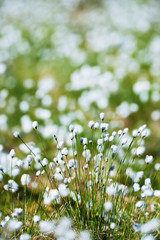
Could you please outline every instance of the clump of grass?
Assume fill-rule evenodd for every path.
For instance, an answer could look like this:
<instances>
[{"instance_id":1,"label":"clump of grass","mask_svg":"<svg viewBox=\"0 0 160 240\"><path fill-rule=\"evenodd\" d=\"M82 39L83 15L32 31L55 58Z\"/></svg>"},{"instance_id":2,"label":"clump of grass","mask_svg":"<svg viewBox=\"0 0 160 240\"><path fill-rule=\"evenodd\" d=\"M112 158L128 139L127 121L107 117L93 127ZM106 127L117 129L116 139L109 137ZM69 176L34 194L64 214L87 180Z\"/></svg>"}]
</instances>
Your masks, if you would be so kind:
<instances>
[{"instance_id":1,"label":"clump of grass","mask_svg":"<svg viewBox=\"0 0 160 240\"><path fill-rule=\"evenodd\" d=\"M23 160L16 157L16 151L12 149L9 154L11 166L10 173L1 167L0 179L3 180L2 192L9 199L7 207L3 213L1 223L2 228L1 233L3 238L20 237L22 239L30 239L30 236L48 239L53 236L58 239L96 239L140 239L152 239L160 235L158 230L160 223L159 219L160 209L157 199L160 195L160 191L152 189L152 184L160 167L156 166L155 171L152 171L152 176L147 176L148 172L143 171L149 166L153 167L154 161L153 156L148 155L144 155L145 150L144 139L149 135L149 131L145 125L129 134L128 127L117 132L110 130L109 123L105 123L105 114L101 113L99 122L90 121L88 125L91 130L90 136L79 137L77 129L72 125L69 126L69 137L68 146L54 135L57 150L53 159L49 159L43 148L44 153L33 143L25 143L19 132L15 132L14 136L22 142L21 148L26 154ZM34 121L32 125L40 138L38 122Z\"/></svg>"}]
</instances>

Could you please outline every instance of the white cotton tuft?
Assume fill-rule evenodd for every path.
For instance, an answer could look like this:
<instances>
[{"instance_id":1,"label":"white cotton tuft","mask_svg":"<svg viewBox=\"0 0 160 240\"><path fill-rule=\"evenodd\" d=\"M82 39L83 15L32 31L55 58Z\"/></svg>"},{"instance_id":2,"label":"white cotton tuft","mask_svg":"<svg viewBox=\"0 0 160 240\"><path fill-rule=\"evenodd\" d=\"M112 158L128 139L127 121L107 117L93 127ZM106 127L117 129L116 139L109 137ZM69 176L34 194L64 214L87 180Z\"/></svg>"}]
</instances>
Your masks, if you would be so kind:
<instances>
[{"instance_id":1,"label":"white cotton tuft","mask_svg":"<svg viewBox=\"0 0 160 240\"><path fill-rule=\"evenodd\" d=\"M40 221L39 226L40 228L40 232L45 233L49 233L47 234L52 233L53 233L55 228L55 225L53 221Z\"/></svg>"},{"instance_id":2,"label":"white cotton tuft","mask_svg":"<svg viewBox=\"0 0 160 240\"><path fill-rule=\"evenodd\" d=\"M63 197L67 197L69 194L69 188L68 190L67 185L63 184L60 184L58 189L61 196Z\"/></svg>"},{"instance_id":3,"label":"white cotton tuft","mask_svg":"<svg viewBox=\"0 0 160 240\"><path fill-rule=\"evenodd\" d=\"M91 237L89 231L84 231L80 232L79 240L91 240Z\"/></svg>"},{"instance_id":4,"label":"white cotton tuft","mask_svg":"<svg viewBox=\"0 0 160 240\"><path fill-rule=\"evenodd\" d=\"M14 220L9 220L8 225L8 230L11 232L17 231L21 229L23 225L24 224L20 221L15 220L13 219Z\"/></svg>"},{"instance_id":5,"label":"white cotton tuft","mask_svg":"<svg viewBox=\"0 0 160 240\"><path fill-rule=\"evenodd\" d=\"M112 210L113 206L112 202L108 201L109 202L105 202L104 207L107 212L111 210Z\"/></svg>"},{"instance_id":6,"label":"white cotton tuft","mask_svg":"<svg viewBox=\"0 0 160 240\"><path fill-rule=\"evenodd\" d=\"M153 156L150 155L146 155L145 162L148 164L152 164L153 160Z\"/></svg>"},{"instance_id":7,"label":"white cotton tuft","mask_svg":"<svg viewBox=\"0 0 160 240\"><path fill-rule=\"evenodd\" d=\"M36 214L33 218L34 223L38 223L40 221L40 217L37 215Z\"/></svg>"},{"instance_id":8,"label":"white cotton tuft","mask_svg":"<svg viewBox=\"0 0 160 240\"><path fill-rule=\"evenodd\" d=\"M35 129L39 128L38 127L38 123L39 122L35 121L32 123L32 127Z\"/></svg>"},{"instance_id":9,"label":"white cotton tuft","mask_svg":"<svg viewBox=\"0 0 160 240\"><path fill-rule=\"evenodd\" d=\"M155 231L159 228L160 224L160 219L157 219L155 218L151 220L141 226L141 233L146 234L150 233L151 232Z\"/></svg>"},{"instance_id":10,"label":"white cotton tuft","mask_svg":"<svg viewBox=\"0 0 160 240\"><path fill-rule=\"evenodd\" d=\"M20 134L18 131L15 131L13 134L14 137L17 138L21 135Z\"/></svg>"},{"instance_id":11,"label":"white cotton tuft","mask_svg":"<svg viewBox=\"0 0 160 240\"><path fill-rule=\"evenodd\" d=\"M105 115L102 111L100 114L100 119L103 120L105 119Z\"/></svg>"},{"instance_id":12,"label":"white cotton tuft","mask_svg":"<svg viewBox=\"0 0 160 240\"><path fill-rule=\"evenodd\" d=\"M22 185L28 185L31 181L31 179L29 175L27 174L23 174L21 178L21 181Z\"/></svg>"},{"instance_id":13,"label":"white cotton tuft","mask_svg":"<svg viewBox=\"0 0 160 240\"><path fill-rule=\"evenodd\" d=\"M30 235L26 233L27 234L23 234L20 236L20 240L30 240L31 238L31 236Z\"/></svg>"}]
</instances>

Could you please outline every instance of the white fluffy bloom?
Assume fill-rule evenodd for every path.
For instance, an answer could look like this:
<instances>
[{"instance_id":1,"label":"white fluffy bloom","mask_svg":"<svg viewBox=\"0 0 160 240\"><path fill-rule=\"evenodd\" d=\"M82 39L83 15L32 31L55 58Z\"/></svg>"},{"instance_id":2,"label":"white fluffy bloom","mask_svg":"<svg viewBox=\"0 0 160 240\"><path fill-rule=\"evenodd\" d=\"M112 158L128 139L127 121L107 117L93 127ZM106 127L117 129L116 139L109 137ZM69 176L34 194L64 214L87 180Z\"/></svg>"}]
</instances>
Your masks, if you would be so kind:
<instances>
[{"instance_id":1,"label":"white fluffy bloom","mask_svg":"<svg viewBox=\"0 0 160 240\"><path fill-rule=\"evenodd\" d=\"M13 134L14 137L17 138L21 135L20 134L18 131L15 131Z\"/></svg>"},{"instance_id":2,"label":"white fluffy bloom","mask_svg":"<svg viewBox=\"0 0 160 240\"><path fill-rule=\"evenodd\" d=\"M143 124L140 128L139 126L138 132L142 133L144 131L147 126L145 123L144 126Z\"/></svg>"},{"instance_id":3,"label":"white fluffy bloom","mask_svg":"<svg viewBox=\"0 0 160 240\"><path fill-rule=\"evenodd\" d=\"M145 162L148 164L152 164L153 160L153 156L149 155L151 156L147 155L146 154Z\"/></svg>"},{"instance_id":4,"label":"white fluffy bloom","mask_svg":"<svg viewBox=\"0 0 160 240\"><path fill-rule=\"evenodd\" d=\"M108 201L106 203L105 201L104 207L107 212L111 210L112 210L113 206L112 202Z\"/></svg>"},{"instance_id":5,"label":"white fluffy bloom","mask_svg":"<svg viewBox=\"0 0 160 240\"><path fill-rule=\"evenodd\" d=\"M150 178L146 178L145 181L145 185L150 186L151 184L151 179Z\"/></svg>"},{"instance_id":6,"label":"white fluffy bloom","mask_svg":"<svg viewBox=\"0 0 160 240\"><path fill-rule=\"evenodd\" d=\"M63 179L63 178L62 174L58 173L55 173L54 176L57 181L62 181Z\"/></svg>"},{"instance_id":7,"label":"white fluffy bloom","mask_svg":"<svg viewBox=\"0 0 160 240\"><path fill-rule=\"evenodd\" d=\"M99 128L99 123L97 121L94 125L94 128L95 130Z\"/></svg>"},{"instance_id":8,"label":"white fluffy bloom","mask_svg":"<svg viewBox=\"0 0 160 240\"><path fill-rule=\"evenodd\" d=\"M47 158L44 158L41 163L42 163L42 167L43 165L44 167L48 165L48 161Z\"/></svg>"},{"instance_id":9,"label":"white fluffy bloom","mask_svg":"<svg viewBox=\"0 0 160 240\"><path fill-rule=\"evenodd\" d=\"M97 145L100 146L103 144L103 139L98 139L97 141Z\"/></svg>"},{"instance_id":10,"label":"white fluffy bloom","mask_svg":"<svg viewBox=\"0 0 160 240\"><path fill-rule=\"evenodd\" d=\"M95 121L89 121L88 125L90 129L91 128L92 129L93 128L95 123L93 122Z\"/></svg>"},{"instance_id":11,"label":"white fluffy bloom","mask_svg":"<svg viewBox=\"0 0 160 240\"><path fill-rule=\"evenodd\" d=\"M140 239L142 240L155 240L154 236L150 234L149 235L145 235L145 236Z\"/></svg>"},{"instance_id":12,"label":"white fluffy bloom","mask_svg":"<svg viewBox=\"0 0 160 240\"><path fill-rule=\"evenodd\" d=\"M133 130L132 135L135 139L137 136L138 138L139 134L138 130Z\"/></svg>"},{"instance_id":13,"label":"white fluffy bloom","mask_svg":"<svg viewBox=\"0 0 160 240\"><path fill-rule=\"evenodd\" d=\"M105 119L105 115L102 111L100 114L100 119L103 120Z\"/></svg>"},{"instance_id":14,"label":"white fluffy bloom","mask_svg":"<svg viewBox=\"0 0 160 240\"><path fill-rule=\"evenodd\" d=\"M116 188L112 185L108 186L106 189L106 193L110 196L112 196L116 194Z\"/></svg>"},{"instance_id":15,"label":"white fluffy bloom","mask_svg":"<svg viewBox=\"0 0 160 240\"><path fill-rule=\"evenodd\" d=\"M63 217L60 221L58 225L56 226L55 231L55 237L56 235L57 239L61 239L74 240L76 237L76 233L72 228L72 224L70 219L66 217Z\"/></svg>"},{"instance_id":16,"label":"white fluffy bloom","mask_svg":"<svg viewBox=\"0 0 160 240\"><path fill-rule=\"evenodd\" d=\"M147 189L140 195L143 197L149 197L153 196L153 191L151 189Z\"/></svg>"},{"instance_id":17,"label":"white fluffy bloom","mask_svg":"<svg viewBox=\"0 0 160 240\"><path fill-rule=\"evenodd\" d=\"M80 232L79 240L91 240L91 237L89 231L84 231Z\"/></svg>"},{"instance_id":18,"label":"white fluffy bloom","mask_svg":"<svg viewBox=\"0 0 160 240\"><path fill-rule=\"evenodd\" d=\"M15 157L16 154L14 149L11 149L10 153L9 153L12 158Z\"/></svg>"},{"instance_id":19,"label":"white fluffy bloom","mask_svg":"<svg viewBox=\"0 0 160 240\"><path fill-rule=\"evenodd\" d=\"M8 225L8 227L9 231L13 232L14 231L20 230L22 228L23 224L21 221L19 221L12 219L14 220L9 220Z\"/></svg>"},{"instance_id":20,"label":"white fluffy bloom","mask_svg":"<svg viewBox=\"0 0 160 240\"><path fill-rule=\"evenodd\" d=\"M27 233L23 234L20 236L20 240L30 240L31 238L32 237L28 234Z\"/></svg>"},{"instance_id":21,"label":"white fluffy bloom","mask_svg":"<svg viewBox=\"0 0 160 240\"><path fill-rule=\"evenodd\" d=\"M126 144L128 140L127 138L123 138L121 142L122 146L126 145Z\"/></svg>"},{"instance_id":22,"label":"white fluffy bloom","mask_svg":"<svg viewBox=\"0 0 160 240\"><path fill-rule=\"evenodd\" d=\"M2 228L6 228L7 226L7 221L2 220L0 224L0 225Z\"/></svg>"},{"instance_id":23,"label":"white fluffy bloom","mask_svg":"<svg viewBox=\"0 0 160 240\"><path fill-rule=\"evenodd\" d=\"M69 126L69 131L73 132L74 128L74 126L72 125Z\"/></svg>"},{"instance_id":24,"label":"white fluffy bloom","mask_svg":"<svg viewBox=\"0 0 160 240\"><path fill-rule=\"evenodd\" d=\"M31 179L29 175L27 174L23 174L21 178L21 181L22 185L28 185L31 181Z\"/></svg>"},{"instance_id":25,"label":"white fluffy bloom","mask_svg":"<svg viewBox=\"0 0 160 240\"><path fill-rule=\"evenodd\" d=\"M110 225L110 228L113 229L114 229L116 225L113 221Z\"/></svg>"},{"instance_id":26,"label":"white fluffy bloom","mask_svg":"<svg viewBox=\"0 0 160 240\"><path fill-rule=\"evenodd\" d=\"M160 190L155 190L154 193L155 198L156 197L160 197Z\"/></svg>"},{"instance_id":27,"label":"white fluffy bloom","mask_svg":"<svg viewBox=\"0 0 160 240\"><path fill-rule=\"evenodd\" d=\"M111 148L114 153L116 153L118 149L119 148L115 145L112 145Z\"/></svg>"},{"instance_id":28,"label":"white fluffy bloom","mask_svg":"<svg viewBox=\"0 0 160 240\"><path fill-rule=\"evenodd\" d=\"M141 135L143 139L145 138L150 134L148 129L146 129L142 131Z\"/></svg>"},{"instance_id":29,"label":"white fluffy bloom","mask_svg":"<svg viewBox=\"0 0 160 240\"><path fill-rule=\"evenodd\" d=\"M28 155L26 159L29 166L30 165L31 165L33 160L33 156L32 155Z\"/></svg>"},{"instance_id":30,"label":"white fluffy bloom","mask_svg":"<svg viewBox=\"0 0 160 240\"><path fill-rule=\"evenodd\" d=\"M39 225L40 229L40 232L45 233L49 233L47 234L52 233L53 233L55 229L55 225L53 221L40 221Z\"/></svg>"},{"instance_id":31,"label":"white fluffy bloom","mask_svg":"<svg viewBox=\"0 0 160 240\"><path fill-rule=\"evenodd\" d=\"M67 166L69 169L73 169L77 168L77 160L73 159L70 159L67 164Z\"/></svg>"},{"instance_id":32,"label":"white fluffy bloom","mask_svg":"<svg viewBox=\"0 0 160 240\"><path fill-rule=\"evenodd\" d=\"M14 180L10 180L9 179L8 184L4 185L4 189L8 191L10 191L14 193L14 192L18 191L19 186L18 185Z\"/></svg>"},{"instance_id":33,"label":"white fluffy bloom","mask_svg":"<svg viewBox=\"0 0 160 240\"><path fill-rule=\"evenodd\" d=\"M60 184L58 189L61 196L63 197L67 197L69 195L69 191L68 187L64 184Z\"/></svg>"},{"instance_id":34,"label":"white fluffy bloom","mask_svg":"<svg viewBox=\"0 0 160 240\"><path fill-rule=\"evenodd\" d=\"M152 219L146 223L141 226L141 233L146 234L147 234L154 231L158 229L160 225L160 219L159 219L153 218L155 219Z\"/></svg>"},{"instance_id":35,"label":"white fluffy bloom","mask_svg":"<svg viewBox=\"0 0 160 240\"><path fill-rule=\"evenodd\" d=\"M105 123L101 123L100 126L100 130L101 128L102 132L107 131L109 127L109 124Z\"/></svg>"},{"instance_id":36,"label":"white fluffy bloom","mask_svg":"<svg viewBox=\"0 0 160 240\"><path fill-rule=\"evenodd\" d=\"M122 132L124 131L120 130L118 132L119 137L124 133Z\"/></svg>"},{"instance_id":37,"label":"white fluffy bloom","mask_svg":"<svg viewBox=\"0 0 160 240\"><path fill-rule=\"evenodd\" d=\"M138 201L136 204L136 208L141 210L145 210L146 204L144 201Z\"/></svg>"},{"instance_id":38,"label":"white fluffy bloom","mask_svg":"<svg viewBox=\"0 0 160 240\"><path fill-rule=\"evenodd\" d=\"M160 170L160 163L156 163L154 167L156 171Z\"/></svg>"},{"instance_id":39,"label":"white fluffy bloom","mask_svg":"<svg viewBox=\"0 0 160 240\"><path fill-rule=\"evenodd\" d=\"M60 150L63 148L64 144L63 140L62 142L61 140L57 145L57 149Z\"/></svg>"},{"instance_id":40,"label":"white fluffy bloom","mask_svg":"<svg viewBox=\"0 0 160 240\"><path fill-rule=\"evenodd\" d=\"M36 173L37 178L39 175L40 177L41 172L39 169Z\"/></svg>"},{"instance_id":41,"label":"white fluffy bloom","mask_svg":"<svg viewBox=\"0 0 160 240\"><path fill-rule=\"evenodd\" d=\"M114 136L110 136L109 138L109 142L113 142L114 138Z\"/></svg>"},{"instance_id":42,"label":"white fluffy bloom","mask_svg":"<svg viewBox=\"0 0 160 240\"><path fill-rule=\"evenodd\" d=\"M91 156L91 153L89 149L85 149L87 150L83 151L82 156L86 158L88 160L90 160Z\"/></svg>"},{"instance_id":43,"label":"white fluffy bloom","mask_svg":"<svg viewBox=\"0 0 160 240\"><path fill-rule=\"evenodd\" d=\"M67 156L68 155L68 151L66 147L64 148L63 148L61 152L63 156L64 155Z\"/></svg>"},{"instance_id":44,"label":"white fluffy bloom","mask_svg":"<svg viewBox=\"0 0 160 240\"><path fill-rule=\"evenodd\" d=\"M35 129L39 128L38 127L38 123L39 122L35 121L32 123L32 127Z\"/></svg>"},{"instance_id":45,"label":"white fluffy bloom","mask_svg":"<svg viewBox=\"0 0 160 240\"><path fill-rule=\"evenodd\" d=\"M14 212L12 213L12 217L18 217L18 218L22 217L23 213L23 209L21 208L15 208Z\"/></svg>"},{"instance_id":46,"label":"white fluffy bloom","mask_svg":"<svg viewBox=\"0 0 160 240\"><path fill-rule=\"evenodd\" d=\"M140 189L140 187L138 183L134 183L133 187L135 192L138 192Z\"/></svg>"},{"instance_id":47,"label":"white fluffy bloom","mask_svg":"<svg viewBox=\"0 0 160 240\"><path fill-rule=\"evenodd\" d=\"M87 138L83 138L83 144L86 145L88 144L88 139Z\"/></svg>"},{"instance_id":48,"label":"white fluffy bloom","mask_svg":"<svg viewBox=\"0 0 160 240\"><path fill-rule=\"evenodd\" d=\"M34 223L38 223L40 221L40 217L37 215L36 214L33 218Z\"/></svg>"},{"instance_id":49,"label":"white fluffy bloom","mask_svg":"<svg viewBox=\"0 0 160 240\"><path fill-rule=\"evenodd\" d=\"M145 151L145 147L143 146L141 146L137 148L136 152L137 156L141 156Z\"/></svg>"},{"instance_id":50,"label":"white fluffy bloom","mask_svg":"<svg viewBox=\"0 0 160 240\"><path fill-rule=\"evenodd\" d=\"M129 130L130 129L126 128L123 130L123 134L127 134Z\"/></svg>"}]
</instances>

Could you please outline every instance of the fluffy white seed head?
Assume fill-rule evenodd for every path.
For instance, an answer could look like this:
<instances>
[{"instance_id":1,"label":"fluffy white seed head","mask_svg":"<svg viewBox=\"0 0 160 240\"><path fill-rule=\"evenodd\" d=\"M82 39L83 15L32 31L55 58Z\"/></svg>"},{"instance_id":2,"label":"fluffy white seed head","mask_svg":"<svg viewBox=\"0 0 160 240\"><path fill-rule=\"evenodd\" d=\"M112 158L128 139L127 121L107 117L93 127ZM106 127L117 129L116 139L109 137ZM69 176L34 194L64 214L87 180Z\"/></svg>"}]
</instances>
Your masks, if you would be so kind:
<instances>
[{"instance_id":1,"label":"fluffy white seed head","mask_svg":"<svg viewBox=\"0 0 160 240\"><path fill-rule=\"evenodd\" d=\"M32 123L32 127L35 129L39 128L38 127L38 123L39 122L35 121Z\"/></svg>"},{"instance_id":2,"label":"fluffy white seed head","mask_svg":"<svg viewBox=\"0 0 160 240\"><path fill-rule=\"evenodd\" d=\"M113 221L110 225L110 228L113 229L114 229L116 225Z\"/></svg>"},{"instance_id":3,"label":"fluffy white seed head","mask_svg":"<svg viewBox=\"0 0 160 240\"><path fill-rule=\"evenodd\" d=\"M68 155L68 151L66 147L64 148L63 148L61 152L63 156L64 155L67 156Z\"/></svg>"},{"instance_id":4,"label":"fluffy white seed head","mask_svg":"<svg viewBox=\"0 0 160 240\"><path fill-rule=\"evenodd\" d=\"M150 155L146 155L145 162L148 164L152 164L153 160L153 156Z\"/></svg>"},{"instance_id":5,"label":"fluffy white seed head","mask_svg":"<svg viewBox=\"0 0 160 240\"><path fill-rule=\"evenodd\" d=\"M136 151L136 155L139 156L143 155L144 151L145 151L145 147L143 146L139 146L141 147L138 147Z\"/></svg>"},{"instance_id":6,"label":"fluffy white seed head","mask_svg":"<svg viewBox=\"0 0 160 240\"><path fill-rule=\"evenodd\" d=\"M72 125L69 126L69 131L72 132L74 131L74 126Z\"/></svg>"},{"instance_id":7,"label":"fluffy white seed head","mask_svg":"<svg viewBox=\"0 0 160 240\"><path fill-rule=\"evenodd\" d=\"M123 132L124 131L120 130L118 132L119 137L122 136Z\"/></svg>"},{"instance_id":8,"label":"fluffy white seed head","mask_svg":"<svg viewBox=\"0 0 160 240\"><path fill-rule=\"evenodd\" d=\"M106 203L105 201L104 207L107 212L112 210L113 206L112 202L108 201Z\"/></svg>"},{"instance_id":9,"label":"fluffy white seed head","mask_svg":"<svg viewBox=\"0 0 160 240\"><path fill-rule=\"evenodd\" d=\"M127 138L123 138L121 142L122 146L125 146L128 140Z\"/></svg>"},{"instance_id":10,"label":"fluffy white seed head","mask_svg":"<svg viewBox=\"0 0 160 240\"><path fill-rule=\"evenodd\" d=\"M8 221L2 220L0 224L0 225L2 228L6 228L7 226L7 222Z\"/></svg>"},{"instance_id":11,"label":"fluffy white seed head","mask_svg":"<svg viewBox=\"0 0 160 240\"><path fill-rule=\"evenodd\" d=\"M138 138L139 134L138 130L133 130L132 135L135 139L137 136Z\"/></svg>"},{"instance_id":12,"label":"fluffy white seed head","mask_svg":"<svg viewBox=\"0 0 160 240\"><path fill-rule=\"evenodd\" d=\"M61 140L59 143L58 141L57 148L59 150L61 150L63 148L64 144L63 140L62 142Z\"/></svg>"},{"instance_id":13,"label":"fluffy white seed head","mask_svg":"<svg viewBox=\"0 0 160 240\"><path fill-rule=\"evenodd\" d=\"M146 204L144 201L138 201L136 204L136 208L141 210L145 210Z\"/></svg>"},{"instance_id":14,"label":"fluffy white seed head","mask_svg":"<svg viewBox=\"0 0 160 240\"><path fill-rule=\"evenodd\" d=\"M21 135L20 134L18 131L15 131L13 134L14 137L17 138Z\"/></svg>"},{"instance_id":15,"label":"fluffy white seed head","mask_svg":"<svg viewBox=\"0 0 160 240\"><path fill-rule=\"evenodd\" d=\"M14 149L11 149L10 153L9 153L12 158L15 157L16 153Z\"/></svg>"},{"instance_id":16,"label":"fluffy white seed head","mask_svg":"<svg viewBox=\"0 0 160 240\"><path fill-rule=\"evenodd\" d=\"M21 178L21 181L22 185L28 185L31 181L31 179L29 175L27 174L23 174Z\"/></svg>"},{"instance_id":17,"label":"fluffy white seed head","mask_svg":"<svg viewBox=\"0 0 160 240\"><path fill-rule=\"evenodd\" d=\"M91 237L89 231L83 231L80 233L79 240L91 240Z\"/></svg>"},{"instance_id":18,"label":"fluffy white seed head","mask_svg":"<svg viewBox=\"0 0 160 240\"><path fill-rule=\"evenodd\" d=\"M159 219L153 218L155 219L152 219L146 223L141 226L141 233L146 234L147 234L154 231L158 229L160 225L160 219Z\"/></svg>"},{"instance_id":19,"label":"fluffy white seed head","mask_svg":"<svg viewBox=\"0 0 160 240\"><path fill-rule=\"evenodd\" d=\"M37 215L36 214L33 218L34 223L38 223L40 221L40 217Z\"/></svg>"},{"instance_id":20,"label":"fluffy white seed head","mask_svg":"<svg viewBox=\"0 0 160 240\"><path fill-rule=\"evenodd\" d=\"M94 125L94 128L95 130L99 128L99 123L97 121Z\"/></svg>"},{"instance_id":21,"label":"fluffy white seed head","mask_svg":"<svg viewBox=\"0 0 160 240\"><path fill-rule=\"evenodd\" d=\"M86 145L88 144L88 139L87 138L83 138L83 144Z\"/></svg>"},{"instance_id":22,"label":"fluffy white seed head","mask_svg":"<svg viewBox=\"0 0 160 240\"><path fill-rule=\"evenodd\" d=\"M48 165L48 161L47 158L44 158L41 163L42 163L42 167L43 165L44 167Z\"/></svg>"},{"instance_id":23,"label":"fluffy white seed head","mask_svg":"<svg viewBox=\"0 0 160 240\"><path fill-rule=\"evenodd\" d=\"M102 146L103 142L103 139L99 139L98 138L97 143L98 146Z\"/></svg>"},{"instance_id":24,"label":"fluffy white seed head","mask_svg":"<svg viewBox=\"0 0 160 240\"><path fill-rule=\"evenodd\" d=\"M92 129L93 128L95 123L93 122L95 121L89 121L88 125L90 129L91 128Z\"/></svg>"},{"instance_id":25,"label":"fluffy white seed head","mask_svg":"<svg viewBox=\"0 0 160 240\"><path fill-rule=\"evenodd\" d=\"M105 119L105 115L102 111L100 114L100 119L103 121Z\"/></svg>"},{"instance_id":26,"label":"fluffy white seed head","mask_svg":"<svg viewBox=\"0 0 160 240\"><path fill-rule=\"evenodd\" d=\"M50 234L48 233L53 233L55 229L55 225L53 221L40 221L39 225L40 229L40 232Z\"/></svg>"},{"instance_id":27,"label":"fluffy white seed head","mask_svg":"<svg viewBox=\"0 0 160 240\"><path fill-rule=\"evenodd\" d=\"M123 130L123 134L127 134L129 130L130 129L126 128Z\"/></svg>"},{"instance_id":28,"label":"fluffy white seed head","mask_svg":"<svg viewBox=\"0 0 160 240\"><path fill-rule=\"evenodd\" d=\"M27 233L23 234L20 236L20 240L30 240L31 238L32 237L28 234Z\"/></svg>"},{"instance_id":29,"label":"fluffy white seed head","mask_svg":"<svg viewBox=\"0 0 160 240\"><path fill-rule=\"evenodd\" d=\"M21 229L23 225L24 224L20 221L19 221L12 219L13 220L9 220L8 225L8 230L11 232L17 231Z\"/></svg>"}]
</instances>

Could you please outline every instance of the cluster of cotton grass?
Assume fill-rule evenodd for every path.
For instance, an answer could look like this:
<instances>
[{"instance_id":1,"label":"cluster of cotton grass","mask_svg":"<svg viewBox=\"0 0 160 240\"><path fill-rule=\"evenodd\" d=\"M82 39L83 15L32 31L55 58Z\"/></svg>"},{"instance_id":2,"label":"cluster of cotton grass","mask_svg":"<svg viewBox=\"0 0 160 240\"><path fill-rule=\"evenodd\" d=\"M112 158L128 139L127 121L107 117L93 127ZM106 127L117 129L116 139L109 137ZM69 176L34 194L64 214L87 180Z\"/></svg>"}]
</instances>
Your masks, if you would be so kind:
<instances>
[{"instance_id":1,"label":"cluster of cotton grass","mask_svg":"<svg viewBox=\"0 0 160 240\"><path fill-rule=\"evenodd\" d=\"M155 175L150 180L146 175L144 171L135 171L134 168L137 164L143 165L154 164L153 156L144 154L145 152L144 140L150 133L149 129L144 125L133 131L130 136L128 128L117 131L110 131L109 124L105 122L105 114L101 113L99 122L90 121L88 125L91 130L90 136L86 137L79 137L78 130L72 125L69 126L71 147L65 147L65 143L61 141L54 135L57 151L53 159L48 159L34 143L25 143L19 132L14 132L14 136L21 141L28 151L27 154L23 160L18 158L14 149L10 151L9 155L14 164L9 178L3 166L0 170L0 179L3 183L3 179L8 182L3 184L4 194L9 191L12 200L18 198L13 203L12 209L6 213L1 214L1 231L2 239L7 239L13 236L17 239L30 239L35 236L42 238L43 236L54 237L59 240L65 239L68 240L77 239L81 240L98 239L142 239L148 240L155 239L159 235L160 217L158 218L159 205L155 203L160 195L160 190L153 190L152 185ZM36 120L33 124L33 128L38 132L38 123ZM160 164L155 164L155 174L160 170ZM36 191L39 197L35 200L33 196ZM21 184L17 183L19 175L21 178ZM23 191L22 204L20 203L22 193ZM26 168L27 173L23 173ZM17 194L16 198L13 197Z\"/></svg>"}]
</instances>

